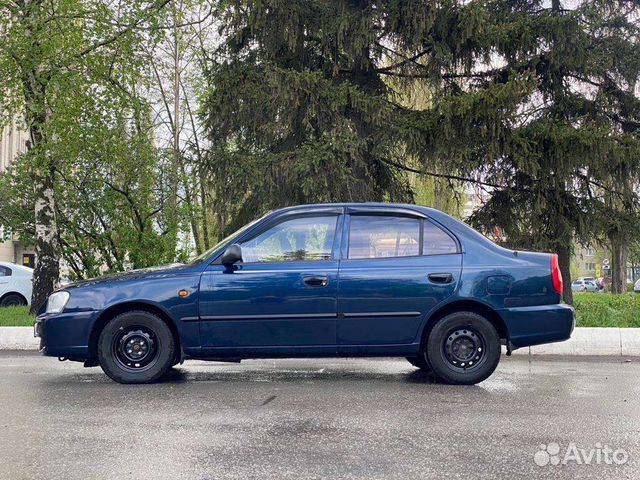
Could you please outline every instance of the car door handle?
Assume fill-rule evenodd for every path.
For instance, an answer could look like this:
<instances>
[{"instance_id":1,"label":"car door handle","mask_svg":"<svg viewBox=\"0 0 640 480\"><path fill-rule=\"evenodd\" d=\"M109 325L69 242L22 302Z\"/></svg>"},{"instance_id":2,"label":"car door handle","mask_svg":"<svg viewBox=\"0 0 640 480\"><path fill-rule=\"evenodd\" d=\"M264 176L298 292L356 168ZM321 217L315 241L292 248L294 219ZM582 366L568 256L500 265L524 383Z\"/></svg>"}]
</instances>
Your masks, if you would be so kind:
<instances>
[{"instance_id":1,"label":"car door handle","mask_svg":"<svg viewBox=\"0 0 640 480\"><path fill-rule=\"evenodd\" d=\"M447 284L452 282L453 280L453 275L449 273L431 273L433 274L428 274L428 278L430 282L440 284Z\"/></svg>"},{"instance_id":2,"label":"car door handle","mask_svg":"<svg viewBox=\"0 0 640 480\"><path fill-rule=\"evenodd\" d=\"M327 285L328 283L328 277L326 276L305 276L303 279L305 285L313 287L323 287Z\"/></svg>"}]
</instances>

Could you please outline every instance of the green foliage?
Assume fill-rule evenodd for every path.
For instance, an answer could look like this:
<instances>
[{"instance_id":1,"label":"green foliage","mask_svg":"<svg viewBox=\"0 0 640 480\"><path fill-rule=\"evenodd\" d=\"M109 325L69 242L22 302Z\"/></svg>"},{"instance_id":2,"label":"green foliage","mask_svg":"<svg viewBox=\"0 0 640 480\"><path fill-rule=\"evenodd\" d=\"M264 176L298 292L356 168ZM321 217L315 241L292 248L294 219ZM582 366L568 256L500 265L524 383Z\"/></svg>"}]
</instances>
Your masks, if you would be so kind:
<instances>
[{"instance_id":1,"label":"green foliage","mask_svg":"<svg viewBox=\"0 0 640 480\"><path fill-rule=\"evenodd\" d=\"M302 202L376 200L415 201L421 187L405 172L416 171L466 179L489 188L490 199L471 220L476 226L489 231L500 226L510 246L560 252L563 270L568 278L573 240L591 241L595 232L622 231L630 218L637 218L634 184L640 170L640 144L638 137L640 102L633 93L640 69L637 22L632 21L639 8L632 2L616 2L616 6L592 0L564 7L558 2L445 2L250 1L218 2L224 42L205 74L209 84L203 95L201 113L212 145L208 165L220 212L234 227L268 208Z\"/></svg>"},{"instance_id":2,"label":"green foliage","mask_svg":"<svg viewBox=\"0 0 640 480\"><path fill-rule=\"evenodd\" d=\"M636 3L587 1L572 4L555 1L549 6L541 2L511 2L495 1L488 4L491 26L484 41L495 46L495 52L504 62L504 66L481 73L476 83L482 89L508 83L514 75L530 75L532 88L526 95L518 97L518 113L499 127L500 134L499 157L488 152L476 158L485 165L469 163L469 168L478 168L484 172L483 180L496 186L488 203L470 219L475 226L487 229L500 226L510 246L560 252L565 275L569 274L569 258L573 239L587 244L596 237L627 230L637 216L638 199L634 189L640 169L640 101L634 93L640 71L637 16L639 12Z\"/></svg>"},{"instance_id":3,"label":"green foliage","mask_svg":"<svg viewBox=\"0 0 640 480\"><path fill-rule=\"evenodd\" d=\"M46 186L51 183L58 227L51 249L66 259L77 277L187 258L190 245L180 231L191 231L199 252L214 240L270 209L298 203L342 201L395 201L424 203L460 216L459 192L466 181L486 189L489 199L470 221L488 232L499 226L508 246L560 252L565 282L569 285L571 244L608 238L627 242L639 228L636 189L640 167L640 101L635 93L640 70L637 2L586 0L582 2L425 1L220 0L214 3L221 33L219 48L207 52L204 31L184 36L174 22L188 21L191 4L136 0L119 6L100 0L56 0L52 2L0 2L0 14L12 20L0 24L0 123L23 113L32 139L29 151L0 182L0 222L27 241L38 241L36 222L53 224L53 215L31 218L37 201L47 203ZM201 126L191 117L191 131L204 127L208 141L200 144L195 134L184 146L178 137L185 120L171 126L172 148L161 148L148 94L152 82L162 92L167 124L179 109L187 119L198 107L167 98L153 53L167 29L174 31L174 58L160 67L172 72L186 48L198 50L204 78L189 81L199 96ZM188 101L183 81L173 77L169 90L181 90Z\"/></svg>"},{"instance_id":4,"label":"green foliage","mask_svg":"<svg viewBox=\"0 0 640 480\"><path fill-rule=\"evenodd\" d=\"M176 212L163 212L167 188L155 148L149 107L144 97L144 70L148 61L147 50L156 40L161 9L168 1L132 1L117 7L99 0L58 0L48 3L30 2L0 3L0 14L11 20L0 27L0 72L6 73L0 85L0 119L6 123L22 117L30 136L29 150L0 179L0 221L8 231L16 233L27 243L36 244L40 261L36 265L52 264L63 258L69 266L73 277L90 277L104 271L117 271L129 266L140 267L171 261L175 258L176 240L168 234L168 225L175 220ZM33 218L37 201L53 209L50 215ZM40 185L52 184L52 198L48 197ZM49 239L41 233L43 229L54 231L54 242ZM58 270L40 271L36 268L36 276L56 274ZM41 289L36 281L34 291Z\"/></svg>"},{"instance_id":5,"label":"green foliage","mask_svg":"<svg viewBox=\"0 0 640 480\"><path fill-rule=\"evenodd\" d=\"M640 328L640 294L631 293L621 294L599 293L578 293L574 295L574 304L577 319L576 326L581 327L627 327Z\"/></svg>"},{"instance_id":6,"label":"green foliage","mask_svg":"<svg viewBox=\"0 0 640 480\"><path fill-rule=\"evenodd\" d=\"M479 48L473 38L483 27L486 11L474 4L462 6L450 1L439 5L426 2L368 2L272 1L262 2L235 1L218 3L218 13L222 19L224 44L205 73L209 85L202 97L201 113L212 148L207 162L223 223L233 228L267 209L298 203L329 201L413 201L417 182L406 175L409 170L456 172L458 162L467 157L466 146L460 145L458 129L467 128L467 115L475 115L476 105L487 101L487 96L452 98L447 86L442 84L441 68L459 63L470 65ZM495 87L502 102L510 105L514 90L523 88L518 79L507 86ZM489 133L497 114L479 119ZM405 57L423 57L425 63L419 68ZM494 112L495 102L484 106L483 112ZM428 100L413 101L417 95L428 94ZM418 69L424 77L409 80Z\"/></svg>"}]
</instances>

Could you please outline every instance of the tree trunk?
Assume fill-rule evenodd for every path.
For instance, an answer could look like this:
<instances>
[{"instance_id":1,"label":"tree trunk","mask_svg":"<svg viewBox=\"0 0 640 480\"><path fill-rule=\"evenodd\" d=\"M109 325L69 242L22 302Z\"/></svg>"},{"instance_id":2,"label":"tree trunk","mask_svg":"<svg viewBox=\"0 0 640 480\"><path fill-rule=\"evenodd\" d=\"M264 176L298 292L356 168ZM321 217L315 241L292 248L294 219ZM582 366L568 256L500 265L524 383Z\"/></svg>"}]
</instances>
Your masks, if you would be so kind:
<instances>
[{"instance_id":1,"label":"tree trunk","mask_svg":"<svg viewBox=\"0 0 640 480\"><path fill-rule=\"evenodd\" d=\"M178 14L176 5L174 3L173 8L173 55L174 67L173 76L173 111L172 134L172 156L170 165L168 178L169 182L169 190L167 224L171 241L175 251L178 241L178 194L180 178L179 165L181 161L180 136L180 88L181 66L181 49L179 37L180 33L178 26Z\"/></svg>"},{"instance_id":2,"label":"tree trunk","mask_svg":"<svg viewBox=\"0 0 640 480\"><path fill-rule=\"evenodd\" d=\"M573 303L573 297L571 287L571 274L570 270L571 256L571 247L563 247L558 249L558 258L560 271L563 279L563 299L567 304L572 305Z\"/></svg>"},{"instance_id":3,"label":"tree trunk","mask_svg":"<svg viewBox=\"0 0 640 480\"><path fill-rule=\"evenodd\" d=\"M626 293L627 273L628 246L624 234L618 231L614 231L609 234L609 238L611 245L611 257L610 261L611 265L611 293Z\"/></svg>"},{"instance_id":4,"label":"tree trunk","mask_svg":"<svg viewBox=\"0 0 640 480\"><path fill-rule=\"evenodd\" d=\"M55 216L54 185L54 173L53 168L48 168L41 172L37 172L34 176L35 210L36 252L36 261L33 279L33 287L32 300L30 312L34 315L47 299L48 295L55 289L59 276L57 228Z\"/></svg>"},{"instance_id":5,"label":"tree trunk","mask_svg":"<svg viewBox=\"0 0 640 480\"><path fill-rule=\"evenodd\" d=\"M35 216L34 221L36 257L30 313L35 314L46 301L49 294L54 290L59 279L58 234L55 213L54 188L55 170L47 148L47 124L51 118L46 99L49 74L39 62L40 58L39 43L34 39L41 31L43 19L46 14L41 1L37 1L25 1L24 6L25 15L21 20L25 29L25 36L34 42L30 45L34 50L31 54L33 62L23 71L22 82L25 106L25 122L29 130L28 153L33 156L32 178L34 189Z\"/></svg>"}]
</instances>

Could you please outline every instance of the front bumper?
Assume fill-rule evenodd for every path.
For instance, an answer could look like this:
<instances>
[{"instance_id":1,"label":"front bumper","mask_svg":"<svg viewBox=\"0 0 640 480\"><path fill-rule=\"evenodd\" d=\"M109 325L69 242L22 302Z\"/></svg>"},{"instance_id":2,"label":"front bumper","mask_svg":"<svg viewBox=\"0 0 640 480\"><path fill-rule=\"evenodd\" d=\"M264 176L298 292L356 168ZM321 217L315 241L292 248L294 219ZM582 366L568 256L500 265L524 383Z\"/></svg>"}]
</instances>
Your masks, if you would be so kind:
<instances>
[{"instance_id":1,"label":"front bumper","mask_svg":"<svg viewBox=\"0 0 640 480\"><path fill-rule=\"evenodd\" d=\"M73 311L56 314L42 314L37 317L34 326L34 336L40 337L40 350L43 355L84 360L88 358L89 348L89 341L94 322L98 315L98 311L88 311Z\"/></svg>"},{"instance_id":2,"label":"front bumper","mask_svg":"<svg viewBox=\"0 0 640 480\"><path fill-rule=\"evenodd\" d=\"M569 339L575 327L575 311L573 307L565 304L519 307L502 309L498 312L505 322L509 333L509 338L513 347L518 348L535 345L563 341Z\"/></svg>"}]
</instances>

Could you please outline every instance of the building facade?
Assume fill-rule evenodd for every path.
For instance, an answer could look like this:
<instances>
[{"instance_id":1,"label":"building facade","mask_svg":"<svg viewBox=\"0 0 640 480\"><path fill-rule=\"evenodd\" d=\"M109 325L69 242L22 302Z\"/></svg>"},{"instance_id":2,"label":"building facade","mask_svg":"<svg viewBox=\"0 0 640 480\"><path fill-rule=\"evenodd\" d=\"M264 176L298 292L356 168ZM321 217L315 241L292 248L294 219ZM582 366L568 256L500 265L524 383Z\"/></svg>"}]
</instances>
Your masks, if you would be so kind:
<instances>
[{"instance_id":1,"label":"building facade","mask_svg":"<svg viewBox=\"0 0 640 480\"><path fill-rule=\"evenodd\" d=\"M597 249L592 246L584 246L576 245L574 251L573 264L574 276L579 277L592 277L599 278L605 275L602 268L602 263L605 256L603 249Z\"/></svg>"},{"instance_id":2,"label":"building facade","mask_svg":"<svg viewBox=\"0 0 640 480\"><path fill-rule=\"evenodd\" d=\"M0 173L6 170L16 157L25 152L28 138L28 134L24 130L19 128L16 123L14 123L4 128L0 131ZM0 225L0 260L27 266L33 268L35 261L35 251L31 248L22 244L17 237L15 237L3 241L2 228Z\"/></svg>"}]
</instances>

